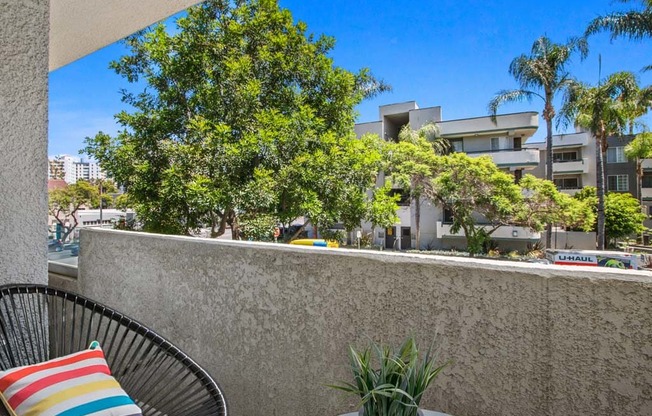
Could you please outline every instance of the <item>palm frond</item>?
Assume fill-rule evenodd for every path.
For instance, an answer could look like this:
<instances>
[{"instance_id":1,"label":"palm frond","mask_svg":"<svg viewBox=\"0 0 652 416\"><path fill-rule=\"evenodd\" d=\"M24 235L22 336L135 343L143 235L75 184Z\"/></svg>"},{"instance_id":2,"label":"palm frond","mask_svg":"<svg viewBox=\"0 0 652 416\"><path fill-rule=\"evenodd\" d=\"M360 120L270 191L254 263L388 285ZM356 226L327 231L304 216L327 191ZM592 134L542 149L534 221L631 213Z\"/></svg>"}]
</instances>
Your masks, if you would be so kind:
<instances>
[{"instance_id":1,"label":"palm frond","mask_svg":"<svg viewBox=\"0 0 652 416\"><path fill-rule=\"evenodd\" d=\"M610 31L612 39L623 36L632 39L640 39L652 36L652 10L650 10L650 2L646 0L647 6L645 11L633 11L622 13L614 13L596 18L590 22L584 34L588 36L599 33L603 31Z\"/></svg>"}]
</instances>

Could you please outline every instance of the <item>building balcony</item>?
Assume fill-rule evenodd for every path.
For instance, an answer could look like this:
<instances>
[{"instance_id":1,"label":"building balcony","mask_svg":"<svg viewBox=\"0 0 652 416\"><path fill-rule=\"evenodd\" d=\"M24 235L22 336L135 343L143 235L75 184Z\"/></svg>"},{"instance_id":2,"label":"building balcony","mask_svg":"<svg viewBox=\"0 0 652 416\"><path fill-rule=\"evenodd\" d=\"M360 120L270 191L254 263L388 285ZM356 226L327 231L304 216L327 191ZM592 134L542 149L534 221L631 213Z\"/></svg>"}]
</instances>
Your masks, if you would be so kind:
<instances>
[{"instance_id":1,"label":"building balcony","mask_svg":"<svg viewBox=\"0 0 652 416\"><path fill-rule=\"evenodd\" d=\"M455 367L448 366L436 383L445 395L462 391L459 407L438 406L431 398L424 399L422 406L452 413L481 414L488 408L498 409L500 414L536 414L541 407L560 409L561 414L618 414L621 408L610 402L598 406L590 398L606 390L576 384L577 379L593 380L599 367L601 379L619 385L631 379L645 379L652 369L648 359L640 354L652 334L649 314L645 308L625 308L618 305L644 305L649 299L652 283L642 272L580 268L413 254L385 253L207 239L94 229L82 232L82 260L79 265L79 277L50 275L51 284L97 299L130 315L143 318L148 325L186 349L211 373L217 375L233 414L281 414L289 416L343 413L333 409L333 396L324 394L323 383L313 381L348 379L346 349L349 344L364 345L367 341L360 327L391 340L400 340L407 321L411 331L426 345L437 325L441 360L455 359ZM565 394L541 396L533 403L531 394L552 386L579 393L569 402ZM261 385L289 385L300 383L303 388L270 398ZM588 364L573 357L597 344L610 353L596 356ZM614 312L646 324L635 328L612 325ZM487 365L500 374L518 374L497 387L494 379L483 377ZM494 237L526 238L520 227L502 227ZM618 390L618 394L632 401L640 400L640 389ZM555 349L555 371L549 371L549 350ZM526 382L532 389L523 392L517 387ZM288 367L288 356L302 358ZM643 408L632 407L634 414L644 414ZM614 307L606 307L610 299L619 300ZM563 325L549 317L564 317ZM450 229L450 225L438 223L439 229ZM446 317L442 324L436 317ZM525 353L506 354L517 350Z\"/></svg>"},{"instance_id":2,"label":"building balcony","mask_svg":"<svg viewBox=\"0 0 652 416\"><path fill-rule=\"evenodd\" d=\"M584 132L578 133L557 135L553 136L553 148L564 148L583 147L588 145L591 138L589 133ZM545 143L544 148L545 150Z\"/></svg>"},{"instance_id":3,"label":"building balcony","mask_svg":"<svg viewBox=\"0 0 652 416\"><path fill-rule=\"evenodd\" d=\"M558 161L553 163L553 174L584 174L588 173L589 169L589 162L588 158L584 158L580 160L566 161Z\"/></svg>"},{"instance_id":4,"label":"building balcony","mask_svg":"<svg viewBox=\"0 0 652 416\"><path fill-rule=\"evenodd\" d=\"M642 188L641 191L641 196L642 200L652 201L652 188Z\"/></svg>"},{"instance_id":5,"label":"building balcony","mask_svg":"<svg viewBox=\"0 0 652 416\"><path fill-rule=\"evenodd\" d=\"M472 157L477 157L487 155L491 157L496 165L501 168L528 168L533 169L539 165L540 161L540 153L538 149L520 148L522 149L508 149L496 151L476 152L466 153Z\"/></svg>"},{"instance_id":6,"label":"building balcony","mask_svg":"<svg viewBox=\"0 0 652 416\"><path fill-rule=\"evenodd\" d=\"M528 137L535 133L538 127L538 112L524 112L511 114L497 115L495 124L489 116L462 119L438 122L442 137L451 138L462 137L488 136L492 135L523 136Z\"/></svg>"},{"instance_id":7,"label":"building balcony","mask_svg":"<svg viewBox=\"0 0 652 416\"><path fill-rule=\"evenodd\" d=\"M572 189L558 189L559 191L560 192L568 195L573 196L582 189L580 188L574 188Z\"/></svg>"},{"instance_id":8,"label":"building balcony","mask_svg":"<svg viewBox=\"0 0 652 416\"><path fill-rule=\"evenodd\" d=\"M512 226L502 226L493 232L491 236L492 239L498 239L503 240L507 239L516 240L531 240L535 241L541 239L541 233L533 231L527 228ZM439 238L454 237L459 237L464 238L464 234L461 230L457 233L451 232L452 225L437 220L437 235Z\"/></svg>"},{"instance_id":9,"label":"building balcony","mask_svg":"<svg viewBox=\"0 0 652 416\"><path fill-rule=\"evenodd\" d=\"M642 162L642 169L648 171L652 171L652 159L643 159Z\"/></svg>"}]
</instances>

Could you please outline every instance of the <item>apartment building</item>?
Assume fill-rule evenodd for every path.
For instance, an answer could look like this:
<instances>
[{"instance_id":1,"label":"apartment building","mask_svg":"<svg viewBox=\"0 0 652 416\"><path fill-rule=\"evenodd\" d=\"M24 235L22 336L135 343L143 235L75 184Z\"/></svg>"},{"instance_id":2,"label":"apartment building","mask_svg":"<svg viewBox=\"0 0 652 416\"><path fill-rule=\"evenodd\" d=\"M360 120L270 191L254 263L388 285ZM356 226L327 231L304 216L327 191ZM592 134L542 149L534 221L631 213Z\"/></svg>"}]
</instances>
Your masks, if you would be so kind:
<instances>
[{"instance_id":1,"label":"apartment building","mask_svg":"<svg viewBox=\"0 0 652 416\"><path fill-rule=\"evenodd\" d=\"M558 135L553 136L553 180L560 191L573 195L584 186L596 186L597 181L596 154L596 141L589 132L580 131L575 133ZM633 134L621 137L611 137L607 139L607 151L604 159L605 179L605 191L610 192L627 192L641 200L644 211L647 215L652 215L652 159L646 159L642 161L643 171L641 195L638 194L636 167L636 161L627 159L624 152L625 146L634 139ZM526 147L539 150L541 154L541 164L531 172L540 177L545 177L545 164L546 154L545 143L526 144ZM652 220L646 220L644 224L647 228L652 228Z\"/></svg>"},{"instance_id":2,"label":"apartment building","mask_svg":"<svg viewBox=\"0 0 652 416\"><path fill-rule=\"evenodd\" d=\"M399 131L405 124L416 130L430 122L437 123L441 136L449 139L455 151L465 152L471 156L489 155L500 168L513 174L517 179L527 172L537 169L540 165L540 151L536 148L528 148L523 145L538 129L538 112L527 112L498 115L495 123L487 116L453 120L443 120L441 107L419 108L415 101L380 106L378 121L356 124L355 131L359 137L366 133L374 133L387 140L397 140ZM461 248L466 244L462 232L455 233L451 231L452 222L442 208L422 200L420 228L420 249L433 248ZM401 221L384 230L371 230L370 224L363 224L363 231L373 233L373 243L389 249L407 249L416 248L416 234L414 216L414 203L405 198L400 205L398 215ZM537 242L541 235L524 227L500 227L491 237L500 242L504 248L523 249L528 242ZM386 178L381 174L378 179L378 185L382 185Z\"/></svg>"},{"instance_id":3,"label":"apartment building","mask_svg":"<svg viewBox=\"0 0 652 416\"><path fill-rule=\"evenodd\" d=\"M64 154L49 157L49 174L48 179L62 179L70 184L75 183L79 180L84 180L88 181L96 179L106 179L106 174L97 163L86 161L78 157Z\"/></svg>"}]
</instances>

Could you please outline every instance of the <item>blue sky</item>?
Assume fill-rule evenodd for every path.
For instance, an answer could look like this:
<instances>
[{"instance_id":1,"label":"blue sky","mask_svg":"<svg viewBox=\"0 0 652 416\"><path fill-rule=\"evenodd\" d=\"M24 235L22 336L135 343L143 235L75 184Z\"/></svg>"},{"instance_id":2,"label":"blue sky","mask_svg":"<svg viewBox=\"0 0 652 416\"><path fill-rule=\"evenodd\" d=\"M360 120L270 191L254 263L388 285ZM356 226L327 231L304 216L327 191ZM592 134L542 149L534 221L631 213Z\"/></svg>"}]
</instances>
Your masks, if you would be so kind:
<instances>
[{"instance_id":1,"label":"blue sky","mask_svg":"<svg viewBox=\"0 0 652 416\"><path fill-rule=\"evenodd\" d=\"M521 0L506 0L502 1L416 0L405 2L383 0L341 1L280 0L281 6L291 10L295 19L307 22L310 33L332 35L338 41L332 55L336 64L352 71L367 66L376 76L393 85L393 91L358 105L359 121L377 121L379 105L414 100L422 107L441 105L444 119L454 119L487 115L486 104L498 90L516 88L516 83L507 72L510 61L522 53L528 53L534 40L544 34L557 43L582 33L588 21L597 16L618 9L627 9L636 6L637 2L622 4L611 0L526 2ZM123 88L139 90L108 69L109 62L120 57L127 51L119 42L50 73L49 154L76 154L83 146L83 139L100 131L112 134L119 130L112 116L124 108L119 92ZM652 84L652 73L639 73L641 68L652 63L652 39L641 42L619 39L612 42L607 34L590 37L590 55L585 61L575 59L569 69L581 81L596 84L599 77L598 54L602 57L602 77L617 71L628 70L636 72L642 85ZM508 104L500 112L541 111L543 104L535 101L531 104ZM543 140L545 134L542 120L534 140ZM644 121L652 126L652 117L647 116Z\"/></svg>"}]
</instances>

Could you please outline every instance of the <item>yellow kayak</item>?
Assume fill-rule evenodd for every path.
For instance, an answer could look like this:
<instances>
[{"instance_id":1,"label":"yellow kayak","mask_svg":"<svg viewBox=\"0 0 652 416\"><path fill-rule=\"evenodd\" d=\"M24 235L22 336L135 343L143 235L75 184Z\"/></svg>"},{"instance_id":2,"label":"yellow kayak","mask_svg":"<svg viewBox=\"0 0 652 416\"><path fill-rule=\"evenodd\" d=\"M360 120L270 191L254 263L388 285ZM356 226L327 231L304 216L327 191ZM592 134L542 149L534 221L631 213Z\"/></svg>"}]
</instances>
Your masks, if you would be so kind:
<instances>
[{"instance_id":1,"label":"yellow kayak","mask_svg":"<svg viewBox=\"0 0 652 416\"><path fill-rule=\"evenodd\" d=\"M323 239L298 239L290 242L290 244L295 245L313 246L322 247L338 248L340 244L336 241L327 241Z\"/></svg>"}]
</instances>

